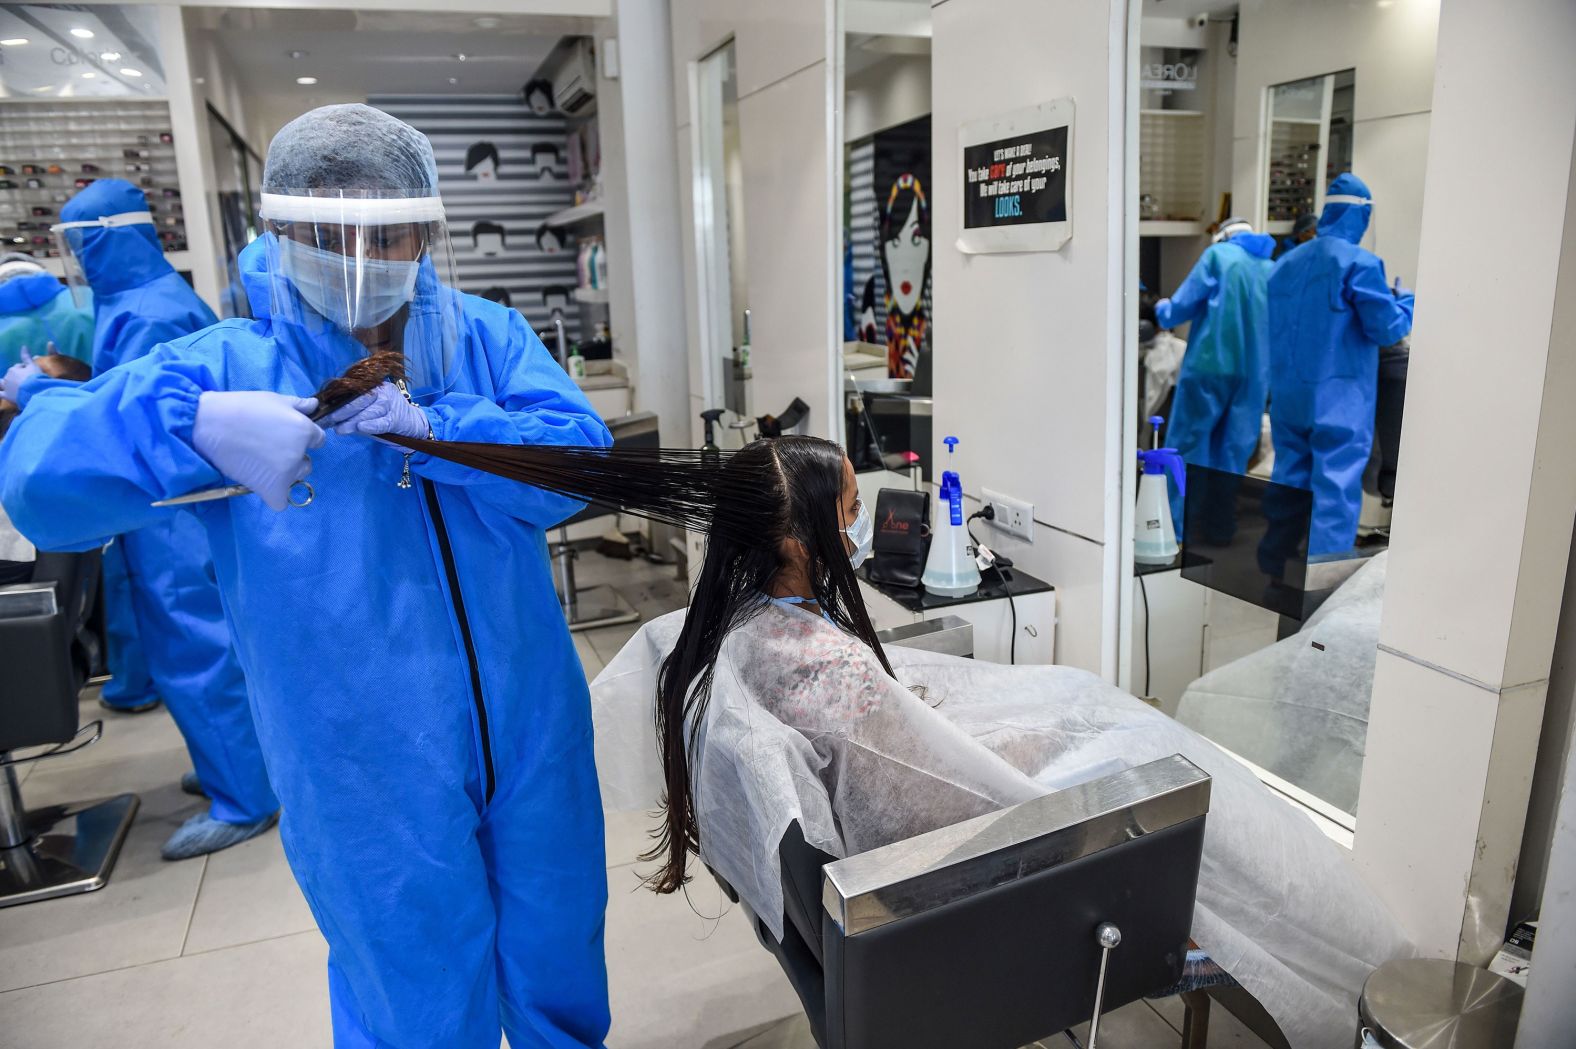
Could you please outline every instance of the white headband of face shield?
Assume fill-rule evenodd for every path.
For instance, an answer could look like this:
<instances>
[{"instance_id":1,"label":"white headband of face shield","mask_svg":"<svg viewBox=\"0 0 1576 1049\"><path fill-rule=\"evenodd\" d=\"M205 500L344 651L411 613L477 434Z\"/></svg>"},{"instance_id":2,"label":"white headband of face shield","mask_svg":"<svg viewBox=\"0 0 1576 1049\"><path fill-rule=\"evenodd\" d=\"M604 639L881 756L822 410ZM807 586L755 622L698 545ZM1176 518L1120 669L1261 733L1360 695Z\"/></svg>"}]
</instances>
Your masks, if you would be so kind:
<instances>
[{"instance_id":1,"label":"white headband of face shield","mask_svg":"<svg viewBox=\"0 0 1576 1049\"><path fill-rule=\"evenodd\" d=\"M1218 243L1240 233L1250 233L1254 231L1251 224L1245 221L1238 221L1227 225L1218 230L1212 239L1212 243Z\"/></svg>"},{"instance_id":2,"label":"white headband of face shield","mask_svg":"<svg viewBox=\"0 0 1576 1049\"><path fill-rule=\"evenodd\" d=\"M51 232L58 233L65 230L83 228L113 228L141 224L154 225L155 221L151 212L147 211L114 214L93 220L76 221L60 223L50 226Z\"/></svg>"},{"instance_id":3,"label":"white headband of face shield","mask_svg":"<svg viewBox=\"0 0 1576 1049\"><path fill-rule=\"evenodd\" d=\"M1372 199L1355 195L1345 194L1327 195L1324 201L1326 205L1337 204L1359 206L1369 205L1373 203Z\"/></svg>"},{"instance_id":4,"label":"white headband of face shield","mask_svg":"<svg viewBox=\"0 0 1576 1049\"><path fill-rule=\"evenodd\" d=\"M295 195L263 193L261 197L261 214L263 218L281 222L304 222L356 226L366 226L442 222L446 218L440 197L370 198Z\"/></svg>"}]
</instances>

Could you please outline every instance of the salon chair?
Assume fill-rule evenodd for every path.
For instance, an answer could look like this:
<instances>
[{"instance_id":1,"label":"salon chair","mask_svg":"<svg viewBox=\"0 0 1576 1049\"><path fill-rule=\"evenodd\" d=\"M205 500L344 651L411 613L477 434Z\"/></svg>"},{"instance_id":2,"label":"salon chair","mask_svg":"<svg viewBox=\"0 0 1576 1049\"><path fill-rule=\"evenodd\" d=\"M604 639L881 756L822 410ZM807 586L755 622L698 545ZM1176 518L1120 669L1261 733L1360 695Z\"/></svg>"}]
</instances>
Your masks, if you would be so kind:
<instances>
[{"instance_id":1,"label":"salon chair","mask_svg":"<svg viewBox=\"0 0 1576 1049\"><path fill-rule=\"evenodd\" d=\"M87 676L89 661L79 641L98 584L99 553L64 554L40 552L30 581L0 588L0 718L0 907L91 891L105 886L140 801L134 794L28 810L22 803L18 766L70 754L98 740L102 722L79 726L78 694ZM19 755L20 750L46 746L43 752Z\"/></svg>"},{"instance_id":2,"label":"salon chair","mask_svg":"<svg viewBox=\"0 0 1576 1049\"><path fill-rule=\"evenodd\" d=\"M802 1002L819 1049L1016 1049L1090 1019L1089 1049L1097 1049L1099 1015L1175 984L1181 976L1192 920L1211 780L1194 765L1177 754L840 861L808 845L794 822L780 843L785 929L781 942L752 914L758 939L776 956Z\"/></svg>"},{"instance_id":3,"label":"salon chair","mask_svg":"<svg viewBox=\"0 0 1576 1049\"><path fill-rule=\"evenodd\" d=\"M561 524L558 538L552 545L556 588L566 621L571 632L638 621L639 613L612 587L604 584L581 589L576 585L575 570L576 551L569 537L569 527L580 522L620 514L617 507L592 502ZM651 412L642 412L606 421L613 438L614 448L660 448L657 415Z\"/></svg>"}]
</instances>

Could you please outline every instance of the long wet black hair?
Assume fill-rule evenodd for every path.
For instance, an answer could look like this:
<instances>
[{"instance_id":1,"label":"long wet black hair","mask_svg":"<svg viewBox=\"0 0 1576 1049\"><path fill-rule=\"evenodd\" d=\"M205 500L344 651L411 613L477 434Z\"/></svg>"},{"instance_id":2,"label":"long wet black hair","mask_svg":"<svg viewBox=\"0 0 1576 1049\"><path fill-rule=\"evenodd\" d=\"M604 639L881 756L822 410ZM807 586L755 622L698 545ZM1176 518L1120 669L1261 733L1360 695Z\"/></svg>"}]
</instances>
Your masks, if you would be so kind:
<instances>
[{"instance_id":1,"label":"long wet black hair","mask_svg":"<svg viewBox=\"0 0 1576 1049\"><path fill-rule=\"evenodd\" d=\"M658 893L674 893L686 883L688 854L699 851L700 841L691 777L695 762L695 737L707 707L716 664L726 636L763 610L775 577L786 565L784 547L796 540L808 554L807 573L816 604L840 627L869 646L888 673L892 672L861 598L839 517L844 481L844 453L837 444L813 437L786 436L756 441L730 456L724 470L771 478L751 497L716 506L719 527L712 528L683 629L659 673L656 719L665 783L661 825L654 835L656 844L641 859L662 864L646 881Z\"/></svg>"}]
</instances>

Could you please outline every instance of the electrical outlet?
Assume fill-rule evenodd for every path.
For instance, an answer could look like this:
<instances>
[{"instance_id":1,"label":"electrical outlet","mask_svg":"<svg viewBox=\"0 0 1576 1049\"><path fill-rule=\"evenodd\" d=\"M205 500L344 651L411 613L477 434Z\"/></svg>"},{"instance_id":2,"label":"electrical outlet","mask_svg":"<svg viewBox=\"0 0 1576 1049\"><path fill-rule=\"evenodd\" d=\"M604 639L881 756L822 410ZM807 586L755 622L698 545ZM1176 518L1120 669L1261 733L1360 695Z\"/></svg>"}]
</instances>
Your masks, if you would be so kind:
<instances>
[{"instance_id":1,"label":"electrical outlet","mask_svg":"<svg viewBox=\"0 0 1576 1049\"><path fill-rule=\"evenodd\" d=\"M1033 536L1033 505L985 488L982 492L983 501L994 509L994 519L988 522L996 528L1027 541L1032 542Z\"/></svg>"}]
</instances>

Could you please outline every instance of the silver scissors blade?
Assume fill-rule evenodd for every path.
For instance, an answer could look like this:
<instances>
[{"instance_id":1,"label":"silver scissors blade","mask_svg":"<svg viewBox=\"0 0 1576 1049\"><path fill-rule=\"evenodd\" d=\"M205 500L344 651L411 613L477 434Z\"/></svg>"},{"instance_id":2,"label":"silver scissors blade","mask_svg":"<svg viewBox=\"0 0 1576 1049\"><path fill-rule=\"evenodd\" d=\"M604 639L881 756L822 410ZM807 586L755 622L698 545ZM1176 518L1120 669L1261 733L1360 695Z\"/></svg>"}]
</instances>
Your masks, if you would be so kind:
<instances>
[{"instance_id":1,"label":"silver scissors blade","mask_svg":"<svg viewBox=\"0 0 1576 1049\"><path fill-rule=\"evenodd\" d=\"M175 497L154 501L150 506L157 507L165 507L186 505L222 499L251 493L251 489L244 485L230 485L198 491Z\"/></svg>"}]
</instances>

